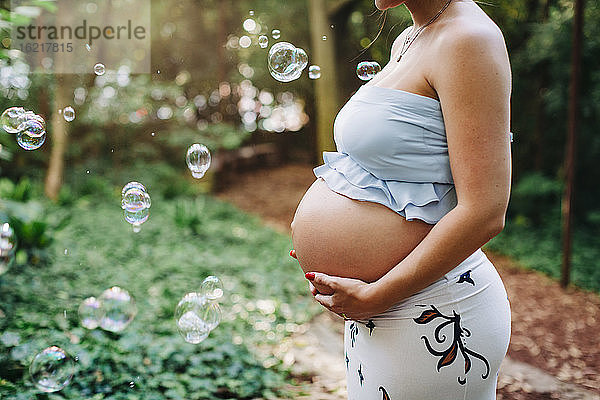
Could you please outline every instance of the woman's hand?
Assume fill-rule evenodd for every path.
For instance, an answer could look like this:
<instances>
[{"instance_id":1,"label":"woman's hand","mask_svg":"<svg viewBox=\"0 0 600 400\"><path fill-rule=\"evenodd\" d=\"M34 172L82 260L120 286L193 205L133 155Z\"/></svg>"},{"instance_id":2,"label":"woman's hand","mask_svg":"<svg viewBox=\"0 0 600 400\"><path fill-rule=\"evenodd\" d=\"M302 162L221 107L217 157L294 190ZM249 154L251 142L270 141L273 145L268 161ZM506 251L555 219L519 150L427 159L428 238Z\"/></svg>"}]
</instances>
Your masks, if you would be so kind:
<instances>
[{"instance_id":1,"label":"woman's hand","mask_svg":"<svg viewBox=\"0 0 600 400\"><path fill-rule=\"evenodd\" d=\"M353 319L358 320L367 318L385 311L389 307L377 301L376 296L375 285L367 283L361 280L331 276L321 273L309 272L304 275L309 280L309 290L318 302L326 308L346 319ZM296 251L293 248L290 252L290 256L297 259Z\"/></svg>"},{"instance_id":2,"label":"woman's hand","mask_svg":"<svg viewBox=\"0 0 600 400\"><path fill-rule=\"evenodd\" d=\"M375 284L366 282L356 279L336 277L316 272L308 272L305 275L311 285L311 291L316 300L326 308L346 319L359 320L363 320L385 311L389 307L377 298ZM327 294L321 293L315 289L315 286L327 288Z\"/></svg>"}]
</instances>

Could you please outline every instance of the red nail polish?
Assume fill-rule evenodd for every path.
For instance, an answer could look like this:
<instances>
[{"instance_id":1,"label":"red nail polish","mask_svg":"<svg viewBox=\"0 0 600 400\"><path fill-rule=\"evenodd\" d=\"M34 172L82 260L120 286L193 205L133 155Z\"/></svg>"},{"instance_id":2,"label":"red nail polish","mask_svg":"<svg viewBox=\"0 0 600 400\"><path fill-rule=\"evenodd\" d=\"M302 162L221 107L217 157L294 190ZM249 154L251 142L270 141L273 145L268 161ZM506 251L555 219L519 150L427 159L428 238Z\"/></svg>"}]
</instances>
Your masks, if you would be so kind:
<instances>
[{"instance_id":1,"label":"red nail polish","mask_svg":"<svg viewBox=\"0 0 600 400\"><path fill-rule=\"evenodd\" d=\"M309 280L314 280L315 276L315 273L313 272L308 272L305 274L305 278Z\"/></svg>"},{"instance_id":2,"label":"red nail polish","mask_svg":"<svg viewBox=\"0 0 600 400\"><path fill-rule=\"evenodd\" d=\"M289 253L292 258L293 256L294 249L293 251L293 249L289 251L291 252Z\"/></svg>"}]
</instances>

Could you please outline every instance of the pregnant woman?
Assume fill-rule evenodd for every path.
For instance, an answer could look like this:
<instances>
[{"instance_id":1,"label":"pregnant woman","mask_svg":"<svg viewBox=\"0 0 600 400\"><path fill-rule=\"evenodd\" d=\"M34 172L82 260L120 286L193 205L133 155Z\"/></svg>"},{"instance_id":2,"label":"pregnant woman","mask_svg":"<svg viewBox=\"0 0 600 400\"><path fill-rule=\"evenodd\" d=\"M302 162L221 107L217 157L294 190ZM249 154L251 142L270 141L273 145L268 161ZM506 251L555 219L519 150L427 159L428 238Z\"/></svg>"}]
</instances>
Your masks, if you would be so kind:
<instances>
[{"instance_id":1,"label":"pregnant woman","mask_svg":"<svg viewBox=\"0 0 600 400\"><path fill-rule=\"evenodd\" d=\"M299 261L316 301L345 319L345 361L349 399L434 400L495 400L497 373L506 352L510 335L510 311L506 291L494 267L479 248L503 229L510 188L511 164L509 124L511 81L509 60L501 31L472 0L376 0L375 4L381 10L405 4L415 23L398 37L392 47L391 60L375 78L356 92L337 115L334 132L337 151L324 153L325 164L314 169L317 179L301 200L292 223L293 255Z\"/></svg>"}]
</instances>

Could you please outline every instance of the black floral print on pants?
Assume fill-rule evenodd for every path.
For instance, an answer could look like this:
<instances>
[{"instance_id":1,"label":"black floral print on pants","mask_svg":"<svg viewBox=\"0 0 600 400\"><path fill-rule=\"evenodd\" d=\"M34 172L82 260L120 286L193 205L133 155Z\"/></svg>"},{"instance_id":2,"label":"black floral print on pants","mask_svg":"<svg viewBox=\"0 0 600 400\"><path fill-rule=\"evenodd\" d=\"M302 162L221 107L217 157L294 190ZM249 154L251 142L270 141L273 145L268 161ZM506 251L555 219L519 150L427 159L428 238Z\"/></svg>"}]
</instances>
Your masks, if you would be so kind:
<instances>
[{"instance_id":1,"label":"black floral print on pants","mask_svg":"<svg viewBox=\"0 0 600 400\"><path fill-rule=\"evenodd\" d=\"M474 357L482 361L486 368L486 372L482 376L483 380L489 376L490 368L488 361L485 357L467 348L464 338L471 336L470 330L462 327L460 323L460 315L453 311L453 316L447 316L440 313L435 306L431 305L429 309L424 311L419 317L413 320L418 324L427 324L437 318L441 318L446 321L440 323L435 329L434 334L435 341L439 344L443 344L446 340L446 335L441 334L441 330L445 327L452 324L453 328L453 336L451 345L446 350L440 351L434 349L431 345L429 339L425 336L421 336L429 353L440 358L437 365L438 372L442 367L450 365L455 361L460 350L464 360L465 378L458 377L458 382L463 386L466 382L466 375L470 370L472 366L470 356Z\"/></svg>"}]
</instances>

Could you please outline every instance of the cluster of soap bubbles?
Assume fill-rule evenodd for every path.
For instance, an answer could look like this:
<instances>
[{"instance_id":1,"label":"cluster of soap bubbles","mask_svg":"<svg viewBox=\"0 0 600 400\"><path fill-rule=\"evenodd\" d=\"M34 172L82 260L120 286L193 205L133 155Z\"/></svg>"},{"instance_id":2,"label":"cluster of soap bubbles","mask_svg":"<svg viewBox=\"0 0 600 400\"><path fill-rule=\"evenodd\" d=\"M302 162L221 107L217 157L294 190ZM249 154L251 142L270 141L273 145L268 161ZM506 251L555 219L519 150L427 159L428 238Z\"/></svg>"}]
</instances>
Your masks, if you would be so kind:
<instances>
[{"instance_id":1,"label":"cluster of soap bubbles","mask_svg":"<svg viewBox=\"0 0 600 400\"><path fill-rule=\"evenodd\" d=\"M362 61L357 66L357 75L361 80L368 81L372 79L375 75L381 71L381 65L375 61Z\"/></svg>"},{"instance_id":2,"label":"cluster of soap bubbles","mask_svg":"<svg viewBox=\"0 0 600 400\"><path fill-rule=\"evenodd\" d=\"M27 111L22 107L10 107L3 112L0 116L0 123L5 131L10 134L16 134L16 139L19 146L26 150L34 150L40 148L44 143L46 139L46 125L45 121L41 116L36 114L32 111Z\"/></svg>"},{"instance_id":3,"label":"cluster of soap bubbles","mask_svg":"<svg viewBox=\"0 0 600 400\"><path fill-rule=\"evenodd\" d=\"M56 346L52 346L43 350L35 356L29 368L29 372L32 380L36 387L41 391L49 393L59 391L69 384L75 371L75 365L73 359L62 349Z\"/></svg>"},{"instance_id":4,"label":"cluster of soap bubbles","mask_svg":"<svg viewBox=\"0 0 600 400\"><path fill-rule=\"evenodd\" d=\"M178 303L175 310L175 318L177 329L186 342L194 344L198 344L207 338L211 331L217 327L221 320L222 313L217 300L223 296L223 285L219 278L215 276L209 276L203 282L199 292L192 292L185 295Z\"/></svg>"},{"instance_id":5,"label":"cluster of soap bubbles","mask_svg":"<svg viewBox=\"0 0 600 400\"><path fill-rule=\"evenodd\" d=\"M308 64L308 57L306 53L302 48L298 48L288 42L278 42L271 47L268 56L268 65L270 74L277 80L281 82L289 82L299 78Z\"/></svg>"},{"instance_id":6,"label":"cluster of soap bubbles","mask_svg":"<svg viewBox=\"0 0 600 400\"><path fill-rule=\"evenodd\" d=\"M121 206L124 211L125 220L132 225L134 232L139 232L143 223L146 222L149 216L149 210L151 206L151 200L144 185L138 182L133 181L125 185L122 190L122 197Z\"/></svg>"},{"instance_id":7,"label":"cluster of soap bubbles","mask_svg":"<svg viewBox=\"0 0 600 400\"><path fill-rule=\"evenodd\" d=\"M86 298L80 305L78 311L79 318L82 326L87 329L95 329L98 327L107 331L114 332L121 332L128 326L135 317L137 313L137 307L131 295L125 290L119 287L115 286L104 291L98 298L92 297Z\"/></svg>"},{"instance_id":8,"label":"cluster of soap bubbles","mask_svg":"<svg viewBox=\"0 0 600 400\"><path fill-rule=\"evenodd\" d=\"M201 144L193 144L188 148L186 156L186 163L194 178L199 179L203 177L206 172L210 167L211 163L211 155L209 149L205 146Z\"/></svg>"},{"instance_id":9,"label":"cluster of soap bubbles","mask_svg":"<svg viewBox=\"0 0 600 400\"><path fill-rule=\"evenodd\" d=\"M0 275L6 272L13 259L16 248L16 244L14 232L9 223L0 224Z\"/></svg>"}]
</instances>

